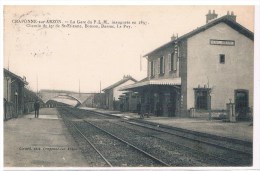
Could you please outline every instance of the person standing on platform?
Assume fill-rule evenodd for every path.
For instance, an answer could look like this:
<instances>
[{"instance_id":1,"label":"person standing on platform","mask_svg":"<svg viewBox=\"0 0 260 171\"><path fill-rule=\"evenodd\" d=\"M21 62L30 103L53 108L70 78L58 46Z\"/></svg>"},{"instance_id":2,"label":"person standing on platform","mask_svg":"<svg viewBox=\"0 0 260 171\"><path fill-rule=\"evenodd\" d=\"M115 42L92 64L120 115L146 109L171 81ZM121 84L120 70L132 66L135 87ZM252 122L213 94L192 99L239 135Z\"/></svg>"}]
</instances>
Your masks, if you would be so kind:
<instances>
[{"instance_id":1,"label":"person standing on platform","mask_svg":"<svg viewBox=\"0 0 260 171\"><path fill-rule=\"evenodd\" d=\"M38 118L39 116L40 103L38 99L37 99L34 104L35 116L35 118Z\"/></svg>"}]
</instances>

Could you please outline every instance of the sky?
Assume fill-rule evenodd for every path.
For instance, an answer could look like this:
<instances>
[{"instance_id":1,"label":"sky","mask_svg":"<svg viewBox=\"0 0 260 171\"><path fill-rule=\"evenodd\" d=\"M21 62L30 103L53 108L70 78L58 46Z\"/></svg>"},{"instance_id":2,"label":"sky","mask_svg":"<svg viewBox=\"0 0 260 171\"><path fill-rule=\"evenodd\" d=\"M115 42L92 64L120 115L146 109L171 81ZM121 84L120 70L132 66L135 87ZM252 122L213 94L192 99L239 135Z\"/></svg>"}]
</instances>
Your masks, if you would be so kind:
<instances>
[{"instance_id":1,"label":"sky","mask_svg":"<svg viewBox=\"0 0 260 171\"><path fill-rule=\"evenodd\" d=\"M38 81L38 90L43 89L49 89L88 92L99 92L101 83L101 90L123 78L124 75L130 75L139 81L147 76L147 61L142 56L165 43L170 42L170 37L174 34L182 35L205 24L206 20L205 16L209 10L215 10L219 17L227 14L227 11L233 11L237 18L237 22L254 32L254 6L4 6L4 67L18 75L25 76L31 90L37 91L37 79ZM115 28L88 28L97 25L93 23L106 20L106 21ZM73 24L79 22L83 28L74 28L62 27L62 25ZM59 23L52 23L54 27L50 28L46 21L49 20L54 20ZM113 22L123 22L126 24L111 24ZM40 21L46 23L48 26L46 29ZM86 29L83 22L90 23ZM38 23L27 23L36 20Z\"/></svg>"}]
</instances>

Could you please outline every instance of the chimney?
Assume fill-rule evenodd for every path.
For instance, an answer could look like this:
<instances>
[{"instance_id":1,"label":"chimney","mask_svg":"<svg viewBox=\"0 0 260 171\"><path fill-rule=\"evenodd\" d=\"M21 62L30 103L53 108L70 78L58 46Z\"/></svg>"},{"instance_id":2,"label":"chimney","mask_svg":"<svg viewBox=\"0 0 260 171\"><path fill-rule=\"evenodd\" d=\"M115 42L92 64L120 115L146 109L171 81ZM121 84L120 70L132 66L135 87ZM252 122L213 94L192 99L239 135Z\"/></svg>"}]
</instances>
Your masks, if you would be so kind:
<instances>
[{"instance_id":1,"label":"chimney","mask_svg":"<svg viewBox=\"0 0 260 171\"><path fill-rule=\"evenodd\" d=\"M217 18L218 14L215 13L215 11L214 9L212 14L210 9L207 15L206 13L206 23L211 22L209 21Z\"/></svg>"},{"instance_id":2,"label":"chimney","mask_svg":"<svg viewBox=\"0 0 260 171\"><path fill-rule=\"evenodd\" d=\"M227 14L227 18L236 22L236 14L235 16L233 11L231 11L231 15L228 10Z\"/></svg>"},{"instance_id":3,"label":"chimney","mask_svg":"<svg viewBox=\"0 0 260 171\"><path fill-rule=\"evenodd\" d=\"M178 34L177 33L176 37L174 33L171 37L171 39L172 41L177 39L178 38Z\"/></svg>"}]
</instances>

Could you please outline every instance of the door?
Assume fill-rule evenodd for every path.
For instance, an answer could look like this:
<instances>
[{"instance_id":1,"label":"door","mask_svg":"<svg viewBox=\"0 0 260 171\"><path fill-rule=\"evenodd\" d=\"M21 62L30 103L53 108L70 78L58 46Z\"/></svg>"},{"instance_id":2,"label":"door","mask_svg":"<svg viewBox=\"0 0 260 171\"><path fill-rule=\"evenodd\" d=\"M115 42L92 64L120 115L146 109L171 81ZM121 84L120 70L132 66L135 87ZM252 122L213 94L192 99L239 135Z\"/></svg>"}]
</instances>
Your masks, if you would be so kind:
<instances>
[{"instance_id":1,"label":"door","mask_svg":"<svg viewBox=\"0 0 260 171\"><path fill-rule=\"evenodd\" d=\"M248 90L235 90L235 108L236 112L238 115L238 119L242 119L240 120L246 119L248 110Z\"/></svg>"},{"instance_id":2,"label":"door","mask_svg":"<svg viewBox=\"0 0 260 171\"><path fill-rule=\"evenodd\" d=\"M170 98L168 104L167 103L168 107L167 105L169 115L170 117L174 117L175 116L176 106L176 93L170 93Z\"/></svg>"}]
</instances>

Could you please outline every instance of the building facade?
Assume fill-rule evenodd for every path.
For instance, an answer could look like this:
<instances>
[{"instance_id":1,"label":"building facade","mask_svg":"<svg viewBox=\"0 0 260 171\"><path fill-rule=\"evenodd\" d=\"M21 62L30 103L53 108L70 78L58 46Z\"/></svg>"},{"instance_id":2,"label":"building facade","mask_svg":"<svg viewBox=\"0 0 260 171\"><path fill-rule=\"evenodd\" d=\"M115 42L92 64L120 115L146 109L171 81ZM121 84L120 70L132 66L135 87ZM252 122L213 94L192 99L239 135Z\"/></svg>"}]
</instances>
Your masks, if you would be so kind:
<instances>
[{"instance_id":1,"label":"building facade","mask_svg":"<svg viewBox=\"0 0 260 171\"><path fill-rule=\"evenodd\" d=\"M16 117L24 112L24 107L25 103L24 99L25 94L24 90L24 86L28 84L25 79L26 78L21 78L21 77L13 73L6 69L4 69L4 78L3 76L4 82L3 80L4 86L3 85L4 89L4 120Z\"/></svg>"},{"instance_id":2,"label":"building facade","mask_svg":"<svg viewBox=\"0 0 260 171\"><path fill-rule=\"evenodd\" d=\"M235 107L238 118L245 118L249 110L253 105L253 87L254 43L254 33L244 27L236 22L236 17L233 13L217 18L217 14L209 12L206 16L206 24L182 36L178 37L173 36L171 41L148 53L145 56L148 62L148 67L147 78L133 85L123 87L122 90L130 90L138 92L142 98L142 103L147 112L165 116L181 116L186 117L190 115L190 109L194 109L199 113L208 113L208 111L225 111L227 103L235 103Z\"/></svg>"},{"instance_id":3,"label":"building facade","mask_svg":"<svg viewBox=\"0 0 260 171\"><path fill-rule=\"evenodd\" d=\"M119 101L120 107L120 111L125 112L138 112L137 110L137 106L140 101L139 94L131 91L126 91L128 92L124 92L121 96L120 94Z\"/></svg>"}]
</instances>

